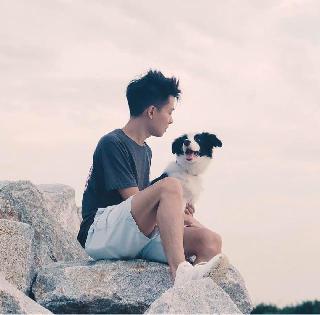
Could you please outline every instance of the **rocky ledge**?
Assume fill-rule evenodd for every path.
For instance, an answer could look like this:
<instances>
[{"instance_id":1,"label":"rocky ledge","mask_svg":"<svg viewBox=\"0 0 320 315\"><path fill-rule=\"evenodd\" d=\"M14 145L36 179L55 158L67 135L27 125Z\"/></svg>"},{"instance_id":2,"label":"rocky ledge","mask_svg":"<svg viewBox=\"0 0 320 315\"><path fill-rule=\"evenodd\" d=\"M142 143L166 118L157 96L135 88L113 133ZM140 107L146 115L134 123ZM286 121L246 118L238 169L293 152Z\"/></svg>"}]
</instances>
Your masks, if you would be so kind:
<instances>
[{"instance_id":1,"label":"rocky ledge","mask_svg":"<svg viewBox=\"0 0 320 315\"><path fill-rule=\"evenodd\" d=\"M73 188L63 185L35 185L28 181L0 181L0 273L0 313L77 313L251 313L252 305L245 284L238 270L231 264L225 265L223 269L217 271L209 278L193 281L181 287L172 287L168 265L141 260L119 261L94 261L89 258L77 242L75 237L79 222L79 208L75 205Z\"/></svg>"}]
</instances>

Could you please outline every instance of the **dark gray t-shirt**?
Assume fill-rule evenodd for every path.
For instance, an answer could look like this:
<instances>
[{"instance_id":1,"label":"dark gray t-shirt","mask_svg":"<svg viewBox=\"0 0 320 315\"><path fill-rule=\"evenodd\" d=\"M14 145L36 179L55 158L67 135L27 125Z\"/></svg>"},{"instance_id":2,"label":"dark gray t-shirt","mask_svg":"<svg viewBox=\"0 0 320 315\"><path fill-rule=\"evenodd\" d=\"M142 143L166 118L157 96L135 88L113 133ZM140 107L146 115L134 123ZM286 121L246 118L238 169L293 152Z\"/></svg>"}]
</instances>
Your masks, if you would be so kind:
<instances>
[{"instance_id":1,"label":"dark gray t-shirt","mask_svg":"<svg viewBox=\"0 0 320 315\"><path fill-rule=\"evenodd\" d=\"M149 177L152 153L150 148L145 141L143 146L138 144L124 133L122 129L116 129L111 132L103 136L98 143L93 156L93 161L83 195L82 204L82 217L83 219L77 239L84 248L88 231L94 220L97 209L121 203L123 199L117 190L130 187L138 187L141 191L150 185Z\"/></svg>"}]
</instances>

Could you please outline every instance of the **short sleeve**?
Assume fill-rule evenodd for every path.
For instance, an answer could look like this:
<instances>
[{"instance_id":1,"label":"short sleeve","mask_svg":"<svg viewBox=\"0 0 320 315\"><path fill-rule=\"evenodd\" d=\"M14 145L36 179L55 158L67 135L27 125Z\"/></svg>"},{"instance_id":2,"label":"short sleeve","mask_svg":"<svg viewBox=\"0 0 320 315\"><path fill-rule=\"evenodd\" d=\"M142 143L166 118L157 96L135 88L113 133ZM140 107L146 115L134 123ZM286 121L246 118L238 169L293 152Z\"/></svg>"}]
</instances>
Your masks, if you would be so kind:
<instances>
[{"instance_id":1,"label":"short sleeve","mask_svg":"<svg viewBox=\"0 0 320 315\"><path fill-rule=\"evenodd\" d=\"M108 140L104 140L101 144L99 154L101 161L103 172L105 187L106 191L131 187L136 187L138 186L134 175L134 171L130 163L129 156L127 151L122 144L117 142Z\"/></svg>"}]
</instances>

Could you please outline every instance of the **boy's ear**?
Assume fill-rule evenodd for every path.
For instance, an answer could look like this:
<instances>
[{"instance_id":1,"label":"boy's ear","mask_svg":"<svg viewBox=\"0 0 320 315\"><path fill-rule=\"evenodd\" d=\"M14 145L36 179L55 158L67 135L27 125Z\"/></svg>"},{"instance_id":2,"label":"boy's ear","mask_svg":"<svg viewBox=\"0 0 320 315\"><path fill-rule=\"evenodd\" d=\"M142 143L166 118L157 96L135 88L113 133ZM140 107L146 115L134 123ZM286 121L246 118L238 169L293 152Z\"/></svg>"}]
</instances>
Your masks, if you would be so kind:
<instances>
[{"instance_id":1,"label":"boy's ear","mask_svg":"<svg viewBox=\"0 0 320 315\"><path fill-rule=\"evenodd\" d=\"M148 107L147 110L147 114L150 119L152 119L154 114L154 112L156 108L156 107L152 105Z\"/></svg>"},{"instance_id":2,"label":"boy's ear","mask_svg":"<svg viewBox=\"0 0 320 315\"><path fill-rule=\"evenodd\" d=\"M183 154L182 145L183 147L183 141L188 137L185 135L183 136L178 138L174 140L174 142L172 144L172 153L175 154L179 155Z\"/></svg>"}]
</instances>

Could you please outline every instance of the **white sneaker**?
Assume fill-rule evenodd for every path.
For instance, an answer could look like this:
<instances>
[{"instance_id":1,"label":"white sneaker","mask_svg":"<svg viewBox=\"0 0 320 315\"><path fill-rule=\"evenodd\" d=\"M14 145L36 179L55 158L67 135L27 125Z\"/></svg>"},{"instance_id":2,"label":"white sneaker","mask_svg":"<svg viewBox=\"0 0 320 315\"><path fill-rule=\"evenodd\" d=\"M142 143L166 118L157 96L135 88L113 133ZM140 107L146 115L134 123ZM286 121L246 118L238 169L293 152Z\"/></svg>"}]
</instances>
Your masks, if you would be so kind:
<instances>
[{"instance_id":1,"label":"white sneaker","mask_svg":"<svg viewBox=\"0 0 320 315\"><path fill-rule=\"evenodd\" d=\"M202 262L194 266L189 263L190 262L185 261L179 264L179 265L176 271L176 275L174 283L174 286L179 286L184 284L189 281L194 280L200 279L206 277L208 277L212 272L220 263L220 262L223 258L223 254L218 254L211 259L207 262Z\"/></svg>"}]
</instances>

